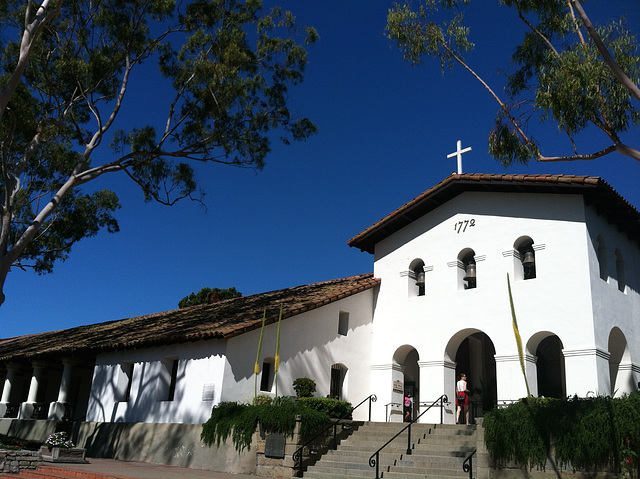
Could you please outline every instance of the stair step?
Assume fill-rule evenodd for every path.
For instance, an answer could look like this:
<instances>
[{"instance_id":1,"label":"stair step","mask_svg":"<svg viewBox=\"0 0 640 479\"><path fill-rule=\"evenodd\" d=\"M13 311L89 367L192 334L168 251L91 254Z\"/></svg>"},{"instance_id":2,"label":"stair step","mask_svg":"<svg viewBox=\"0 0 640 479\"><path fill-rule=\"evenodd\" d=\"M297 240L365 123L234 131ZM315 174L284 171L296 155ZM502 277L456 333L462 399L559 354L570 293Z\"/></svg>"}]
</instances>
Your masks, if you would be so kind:
<instances>
[{"instance_id":1,"label":"stair step","mask_svg":"<svg viewBox=\"0 0 640 479\"><path fill-rule=\"evenodd\" d=\"M476 447L476 426L413 424L411 431L411 454L407 454L408 434L406 430L382 450L377 460L381 478L413 479L417 478L440 479L466 479L469 475L462 470L462 462ZM400 423L365 423L358 431L342 441L336 450L330 450L305 472L302 477L313 479L369 479L375 475L375 468L369 465L370 456L405 426Z\"/></svg>"}]
</instances>

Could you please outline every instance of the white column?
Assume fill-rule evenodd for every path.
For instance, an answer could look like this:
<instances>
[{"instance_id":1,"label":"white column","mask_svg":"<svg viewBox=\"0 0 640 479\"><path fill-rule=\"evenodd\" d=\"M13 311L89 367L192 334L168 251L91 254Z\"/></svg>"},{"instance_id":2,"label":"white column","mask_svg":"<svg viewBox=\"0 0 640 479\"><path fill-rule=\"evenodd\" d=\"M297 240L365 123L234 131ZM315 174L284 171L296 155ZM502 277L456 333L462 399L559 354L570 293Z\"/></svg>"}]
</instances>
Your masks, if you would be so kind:
<instances>
[{"instance_id":1,"label":"white column","mask_svg":"<svg viewBox=\"0 0 640 479\"><path fill-rule=\"evenodd\" d=\"M423 413L430 404L444 394L446 394L448 399L448 404L444 404L443 410L438 406L433 407L420 418L419 422L424 423L432 423L436 424L440 423L441 415L445 424L454 423L455 401L454 391L455 387L455 362L441 361L423 361L419 362L420 371L421 403L427 404L419 409L419 413Z\"/></svg>"},{"instance_id":2,"label":"white column","mask_svg":"<svg viewBox=\"0 0 640 479\"><path fill-rule=\"evenodd\" d=\"M519 355L495 355L496 367L497 397L498 406L507 403L511 402L527 396L527 389L520 362ZM534 358L529 355L525 355L525 369L529 372L532 368L527 367L529 364L534 362Z\"/></svg>"},{"instance_id":3,"label":"white column","mask_svg":"<svg viewBox=\"0 0 640 479\"><path fill-rule=\"evenodd\" d=\"M371 366L371 383L373 386L373 392L378 399L372 408L372 421L383 422L402 422L403 412L402 406L403 402L403 393L404 383L402 369L399 365L389 364L382 364ZM394 406L390 403L400 404L400 406Z\"/></svg>"},{"instance_id":4,"label":"white column","mask_svg":"<svg viewBox=\"0 0 640 479\"><path fill-rule=\"evenodd\" d=\"M51 403L49 407L48 416L48 420L61 420L64 416L66 411L71 380L73 368L77 363L77 360L69 358L65 358L62 360L64 367L61 379L57 401Z\"/></svg>"},{"instance_id":5,"label":"white column","mask_svg":"<svg viewBox=\"0 0 640 479\"><path fill-rule=\"evenodd\" d=\"M4 381L4 385L2 391L2 396L0 402L0 418L3 418L6 414L7 408L10 403L12 388L16 375L20 368L19 365L10 363L6 365L7 374Z\"/></svg>"},{"instance_id":6,"label":"white column","mask_svg":"<svg viewBox=\"0 0 640 479\"><path fill-rule=\"evenodd\" d=\"M6 364L7 374L4 382L4 386L2 392L2 397L0 401L2 403L9 403L10 401L12 388L16 373L17 373L20 368L17 364Z\"/></svg>"},{"instance_id":7,"label":"white column","mask_svg":"<svg viewBox=\"0 0 640 479\"><path fill-rule=\"evenodd\" d=\"M32 363L33 369L27 402L31 403L35 403L37 399L37 395L40 381L45 364L39 361L33 361Z\"/></svg>"},{"instance_id":8,"label":"white column","mask_svg":"<svg viewBox=\"0 0 640 479\"><path fill-rule=\"evenodd\" d=\"M61 403L66 403L68 400L68 396L70 387L73 368L77 363L77 361L69 358L64 358L63 363L64 367L59 390L58 397L57 401Z\"/></svg>"},{"instance_id":9,"label":"white column","mask_svg":"<svg viewBox=\"0 0 640 479\"><path fill-rule=\"evenodd\" d=\"M32 361L33 370L28 395L27 401L20 405L20 411L18 417L20 419L29 419L33 416L35 402L36 404L40 380L46 364L40 361Z\"/></svg>"},{"instance_id":10,"label":"white column","mask_svg":"<svg viewBox=\"0 0 640 479\"><path fill-rule=\"evenodd\" d=\"M565 374L566 396L571 396L586 397L588 393L598 395L612 395L609 367L609 362L610 354L606 351L596 348L586 348L584 349L563 349L564 360L565 364Z\"/></svg>"}]
</instances>

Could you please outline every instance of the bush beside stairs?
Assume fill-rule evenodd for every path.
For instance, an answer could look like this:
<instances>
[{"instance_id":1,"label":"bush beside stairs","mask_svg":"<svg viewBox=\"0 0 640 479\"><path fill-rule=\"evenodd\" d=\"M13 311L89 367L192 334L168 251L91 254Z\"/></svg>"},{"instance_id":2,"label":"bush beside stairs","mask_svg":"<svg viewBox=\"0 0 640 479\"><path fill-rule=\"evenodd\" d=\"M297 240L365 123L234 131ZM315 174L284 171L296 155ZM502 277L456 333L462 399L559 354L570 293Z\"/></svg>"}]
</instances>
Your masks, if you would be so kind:
<instances>
[{"instance_id":1,"label":"bush beside stairs","mask_svg":"<svg viewBox=\"0 0 640 479\"><path fill-rule=\"evenodd\" d=\"M476 426L413 424L411 430L411 455L407 454L407 431L403 433L391 443L380 453L379 472L381 478L392 478L467 479L469 474L462 469L464 459L476 448ZM346 439L342 441L336 450L330 450L315 465L310 467L302 476L307 479L375 479L375 468L369 465L370 456L406 425L397 423L376 423L368 422Z\"/></svg>"}]
</instances>

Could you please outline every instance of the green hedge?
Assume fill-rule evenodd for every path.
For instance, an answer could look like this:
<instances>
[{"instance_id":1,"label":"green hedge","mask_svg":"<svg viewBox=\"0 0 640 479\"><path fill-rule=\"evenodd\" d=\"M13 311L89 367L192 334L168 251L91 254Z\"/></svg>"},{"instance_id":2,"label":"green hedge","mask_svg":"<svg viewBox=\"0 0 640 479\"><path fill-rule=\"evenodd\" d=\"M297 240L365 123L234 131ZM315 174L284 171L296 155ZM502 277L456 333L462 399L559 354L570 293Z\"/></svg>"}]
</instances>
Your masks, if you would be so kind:
<instances>
[{"instance_id":1,"label":"green hedge","mask_svg":"<svg viewBox=\"0 0 640 479\"><path fill-rule=\"evenodd\" d=\"M327 414L302 405L286 397L271 403L250 405L231 402L224 402L213 408L211 417L203 426L201 437L204 443L210 446L214 444L219 446L221 442L230 437L235 447L239 451L250 448L251 438L259 422L264 432L279 432L290 436L294 433L296 415L301 415L301 431L302 435L312 433L329 423L329 418Z\"/></svg>"},{"instance_id":2,"label":"green hedge","mask_svg":"<svg viewBox=\"0 0 640 479\"><path fill-rule=\"evenodd\" d=\"M351 419L351 403L329 398L316 398L306 397L298 399L298 404L326 414L331 418L342 418Z\"/></svg>"},{"instance_id":3,"label":"green hedge","mask_svg":"<svg viewBox=\"0 0 640 479\"><path fill-rule=\"evenodd\" d=\"M620 470L620 465L630 464L627 459L633 458L633 467L638 470L634 456L640 456L640 394L635 393L621 398L602 397L586 398L574 398L567 400L528 398L505 408L495 409L485 415L483 423L487 448L498 466L504 466L509 460L528 467L543 467L551 451L558 466L584 471Z\"/></svg>"},{"instance_id":4,"label":"green hedge","mask_svg":"<svg viewBox=\"0 0 640 479\"><path fill-rule=\"evenodd\" d=\"M223 402L213 408L211 417L203 426L201 438L205 444L219 446L221 442L230 437L235 447L239 451L250 448L251 438L259 422L264 432L278 432L291 436L295 427L295 420L297 415L301 416L301 432L303 436L315 433L328 425L331 418L341 418L351 411L351 403L327 398L301 398L296 401L288 397L282 397L272 401L265 395L251 405L232 402Z\"/></svg>"}]
</instances>

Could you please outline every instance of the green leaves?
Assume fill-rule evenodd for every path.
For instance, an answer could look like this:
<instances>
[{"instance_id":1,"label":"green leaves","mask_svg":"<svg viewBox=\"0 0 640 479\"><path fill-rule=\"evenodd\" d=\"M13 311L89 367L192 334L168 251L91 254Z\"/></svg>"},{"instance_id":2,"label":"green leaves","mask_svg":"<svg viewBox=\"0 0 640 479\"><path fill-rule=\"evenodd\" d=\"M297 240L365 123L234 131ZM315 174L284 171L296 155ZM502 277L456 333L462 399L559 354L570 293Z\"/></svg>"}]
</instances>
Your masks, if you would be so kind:
<instances>
[{"instance_id":1,"label":"green leaves","mask_svg":"<svg viewBox=\"0 0 640 479\"><path fill-rule=\"evenodd\" d=\"M184 297L179 302L177 307L182 308L203 304L208 304L212 302L234 298L243 296L241 292L237 291L235 287L223 288L225 289L204 287L197 293L192 293Z\"/></svg>"},{"instance_id":2,"label":"green leaves","mask_svg":"<svg viewBox=\"0 0 640 479\"><path fill-rule=\"evenodd\" d=\"M560 467L571 467L575 470L595 472L608 471L610 467L620 463L620 446L628 442L634 453L639 454L640 434L637 425L640 418L640 394L634 393L620 398L601 396L590 398L572 398L565 400L534 398L524 399L505 408L495 409L485 415L484 424L486 445L496 463L503 466L509 461L514 460L518 463L530 467L537 466L544 467L547 458L551 453Z\"/></svg>"},{"instance_id":3,"label":"green leaves","mask_svg":"<svg viewBox=\"0 0 640 479\"><path fill-rule=\"evenodd\" d=\"M113 214L120 206L117 195L109 190L103 190L90 194L70 194L60 204L55 214L40 226L40 233L28 244L23 253L20 260L21 265L25 262L32 262L32 267L38 274L51 273L56 261L64 261L68 256L74 243L88 237L95 236L102 228L111 233L119 232L119 226ZM30 219L33 214L32 205L24 202L23 207L16 210L18 215L13 224L12 235L16 240L22 236L30 225Z\"/></svg>"},{"instance_id":4,"label":"green leaves","mask_svg":"<svg viewBox=\"0 0 640 479\"><path fill-rule=\"evenodd\" d=\"M503 95L486 83L463 56L474 47L464 23L462 7L469 1L422 0L415 9L410 4L395 4L388 14L387 34L398 46L406 60L414 65L422 63L426 56L437 59L443 72L457 62L467 70L497 102L496 127L488 135L489 153L506 166L517 163L597 158L615 150L640 161L639 149L621 144L620 134L640 123L640 110L631 95L633 88L622 83L614 73L614 66L604 62L599 51L568 2L557 0L501 0L497 2L513 9L514 27L519 22L524 29L523 43L514 46L510 72L506 78ZM610 23L596 30L615 62L634 84L640 84L640 50L636 38L627 30L623 21ZM540 145L529 133L537 121L553 123L567 138L570 152L548 157L542 154ZM604 144L594 152L582 152L574 137L586 129L598 133Z\"/></svg>"},{"instance_id":5,"label":"green leaves","mask_svg":"<svg viewBox=\"0 0 640 479\"><path fill-rule=\"evenodd\" d=\"M301 416L301 435L307 435L315 432L329 423L329 416L324 412L313 409L311 405L306 405L293 401L287 396L270 403L261 403L252 405L240 404L233 402L223 402L213 408L211 417L203 426L201 438L206 445L218 445L230 436L238 452L250 448L252 436L259 421L263 430L267 432L277 432L291 436L294 430L296 422L296 416Z\"/></svg>"},{"instance_id":6,"label":"green leaves","mask_svg":"<svg viewBox=\"0 0 640 479\"><path fill-rule=\"evenodd\" d=\"M506 119L503 111L498 111L496 120L495 127L489 134L489 153L506 167L510 166L515 163L525 164L532 160L538 159L538 150L532 138L528 138L529 142L524 138L518 134L512 124Z\"/></svg>"},{"instance_id":7,"label":"green leaves","mask_svg":"<svg viewBox=\"0 0 640 479\"><path fill-rule=\"evenodd\" d=\"M113 192L84 193L79 188L106 173L123 172L141 187L145 199L170 205L182 198L202 201L193 162L210 162L261 170L274 138L286 142L303 140L316 132L316 126L307 118L296 118L287 105L288 88L302 81L307 59L306 45L314 44L318 35L312 27L296 26L294 15L277 7L265 12L260 0L194 0L178 6L172 0L84 0L62 3L59 14L37 17L32 10L27 20L28 32L40 32L30 50L19 48L26 11L24 3L12 0L0 5L0 100L9 107L0 113L0 202L0 286L12 265L34 268L38 272L50 272L56 260L65 259L74 243L101 230L118 231L113 214L120 204ZM121 119L127 101L135 100L138 92L130 90L132 77L144 78L147 86L158 91L148 117L145 110ZM98 164L94 151L108 141L112 156ZM46 13L53 14L58 3L54 2ZM24 71L15 65L28 65Z\"/></svg>"},{"instance_id":8,"label":"green leaves","mask_svg":"<svg viewBox=\"0 0 640 479\"><path fill-rule=\"evenodd\" d=\"M438 24L434 19L440 8L451 9L456 9L461 5L468 4L469 0L459 1L422 1L417 11L412 10L411 4L394 4L393 8L389 10L386 29L388 38L396 42L403 54L403 58L414 65L422 64L424 56L434 57L440 61L442 71L453 66L453 61L456 56L462 58L464 53L472 50L474 46L468 39L469 31L463 24L463 16L461 12L456 10L451 20Z\"/></svg>"}]
</instances>

